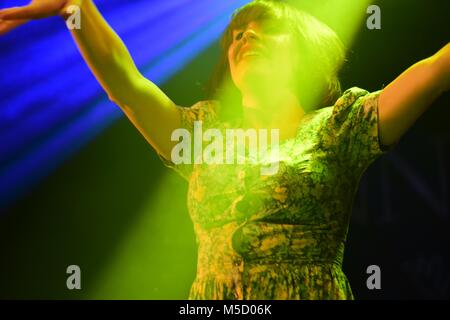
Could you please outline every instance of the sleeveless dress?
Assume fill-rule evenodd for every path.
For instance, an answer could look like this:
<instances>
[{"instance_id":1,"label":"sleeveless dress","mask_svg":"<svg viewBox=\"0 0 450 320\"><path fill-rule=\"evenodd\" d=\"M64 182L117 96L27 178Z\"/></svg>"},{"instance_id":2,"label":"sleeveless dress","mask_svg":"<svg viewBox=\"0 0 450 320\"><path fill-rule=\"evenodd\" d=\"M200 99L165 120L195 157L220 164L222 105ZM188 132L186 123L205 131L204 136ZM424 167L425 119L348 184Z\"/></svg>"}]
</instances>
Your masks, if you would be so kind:
<instances>
[{"instance_id":1,"label":"sleeveless dress","mask_svg":"<svg viewBox=\"0 0 450 320\"><path fill-rule=\"evenodd\" d=\"M229 164L175 164L159 155L165 165L175 170L188 181L188 210L194 226L198 248L197 274L188 299L354 299L350 285L342 270L344 249L354 197L362 174L375 159L392 149L394 145L387 147L380 144L378 132L378 99L381 91L371 92L354 87L344 92L334 105L309 112L302 119L295 137L280 142L278 170L274 175L262 175L260 170L263 163ZM177 107L180 113L183 127L193 133L193 121L202 121L203 127L226 129L231 125L218 121L218 101L200 101L190 108Z\"/></svg>"}]
</instances>

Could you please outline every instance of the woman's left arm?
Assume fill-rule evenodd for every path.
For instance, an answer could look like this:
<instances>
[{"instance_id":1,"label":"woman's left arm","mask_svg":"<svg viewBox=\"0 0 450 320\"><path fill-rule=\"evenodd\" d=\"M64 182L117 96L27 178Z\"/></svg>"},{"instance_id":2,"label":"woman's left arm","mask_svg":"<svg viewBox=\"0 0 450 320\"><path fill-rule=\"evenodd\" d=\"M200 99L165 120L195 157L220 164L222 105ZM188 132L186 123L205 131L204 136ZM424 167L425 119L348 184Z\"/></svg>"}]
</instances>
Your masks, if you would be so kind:
<instances>
[{"instance_id":1,"label":"woman's left arm","mask_svg":"<svg viewBox=\"0 0 450 320\"><path fill-rule=\"evenodd\" d=\"M388 146L398 141L402 135L406 132L434 101L438 97L443 93L450 90L450 43L449 43L432 56L417 63L408 69L381 91L378 107L379 111L379 129L380 141L383 145Z\"/></svg>"}]
</instances>

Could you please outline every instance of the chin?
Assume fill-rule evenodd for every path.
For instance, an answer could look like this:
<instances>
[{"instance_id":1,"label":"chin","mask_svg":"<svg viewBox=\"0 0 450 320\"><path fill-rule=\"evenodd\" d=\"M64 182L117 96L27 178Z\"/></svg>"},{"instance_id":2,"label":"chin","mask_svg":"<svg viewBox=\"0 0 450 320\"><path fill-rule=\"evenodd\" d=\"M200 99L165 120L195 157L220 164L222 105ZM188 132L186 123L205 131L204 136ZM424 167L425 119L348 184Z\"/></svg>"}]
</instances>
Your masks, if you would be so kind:
<instances>
[{"instance_id":1,"label":"chin","mask_svg":"<svg viewBox=\"0 0 450 320\"><path fill-rule=\"evenodd\" d=\"M241 67L238 74L236 83L242 84L243 86L248 87L249 85L253 86L267 82L267 80L271 81L276 77L271 69L266 66L257 66L247 65Z\"/></svg>"}]
</instances>

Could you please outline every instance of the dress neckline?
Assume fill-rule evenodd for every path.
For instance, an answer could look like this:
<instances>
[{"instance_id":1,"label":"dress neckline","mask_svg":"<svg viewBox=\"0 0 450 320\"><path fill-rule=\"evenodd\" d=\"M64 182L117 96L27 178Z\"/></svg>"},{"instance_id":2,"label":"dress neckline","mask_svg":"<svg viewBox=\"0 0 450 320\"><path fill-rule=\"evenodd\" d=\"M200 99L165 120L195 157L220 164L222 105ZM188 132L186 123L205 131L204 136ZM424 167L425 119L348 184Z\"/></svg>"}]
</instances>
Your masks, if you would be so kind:
<instances>
[{"instance_id":1,"label":"dress neckline","mask_svg":"<svg viewBox=\"0 0 450 320\"><path fill-rule=\"evenodd\" d=\"M309 112L304 114L304 115L300 120L295 131L295 135L292 137L283 140L279 142L280 146L296 140L299 136L300 132L305 126L308 120L312 119L312 115L316 110ZM241 117L237 117L231 120L220 121L221 125L226 129L252 129L250 128L243 128L242 125L243 118Z\"/></svg>"}]
</instances>

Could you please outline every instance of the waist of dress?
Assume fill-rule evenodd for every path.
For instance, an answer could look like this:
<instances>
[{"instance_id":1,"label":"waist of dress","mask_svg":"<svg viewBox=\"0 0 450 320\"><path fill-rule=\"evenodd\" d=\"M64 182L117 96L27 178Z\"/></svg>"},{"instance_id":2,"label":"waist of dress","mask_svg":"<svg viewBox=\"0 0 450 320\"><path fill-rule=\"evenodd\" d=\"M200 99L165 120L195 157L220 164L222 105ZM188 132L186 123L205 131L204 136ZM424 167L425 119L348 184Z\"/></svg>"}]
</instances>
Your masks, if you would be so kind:
<instances>
[{"instance_id":1,"label":"waist of dress","mask_svg":"<svg viewBox=\"0 0 450 320\"><path fill-rule=\"evenodd\" d=\"M342 264L342 259L339 257L332 259L307 258L303 256L273 256L269 255L267 256L260 256L246 257L242 259L245 264L250 265L275 265L273 266L281 265L285 266L285 265L298 267L309 266L333 267L337 267L341 268Z\"/></svg>"},{"instance_id":2,"label":"waist of dress","mask_svg":"<svg viewBox=\"0 0 450 320\"><path fill-rule=\"evenodd\" d=\"M309 230L303 226L299 225L277 225L259 222L242 225L233 232L231 239L233 251L243 257L245 261L259 263L267 262L272 263L296 262L304 264L342 264L344 248L344 243L340 236L340 232L330 229L320 230Z\"/></svg>"}]
</instances>

